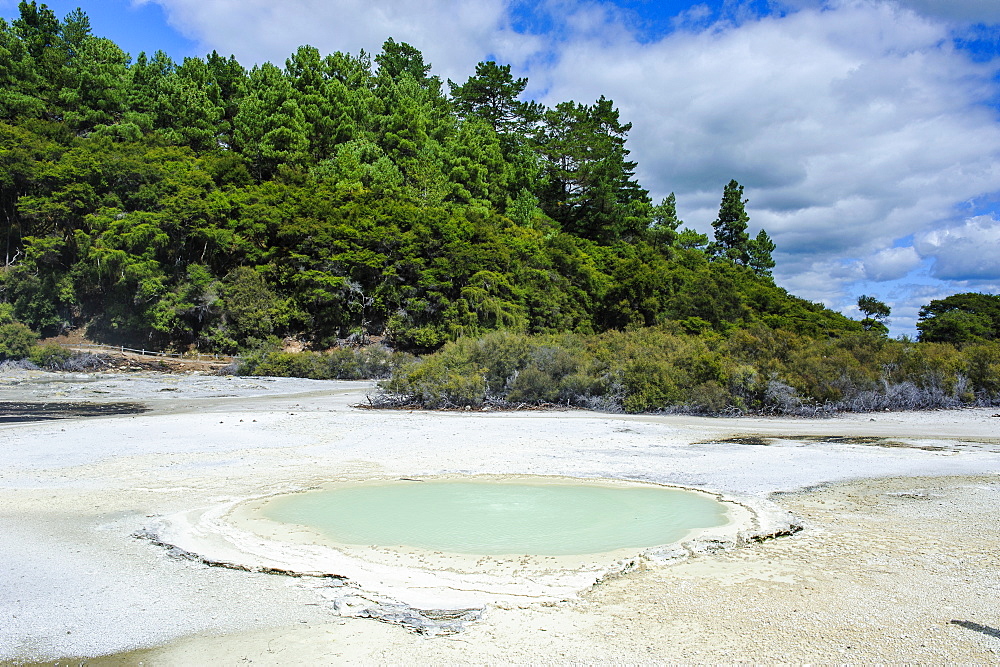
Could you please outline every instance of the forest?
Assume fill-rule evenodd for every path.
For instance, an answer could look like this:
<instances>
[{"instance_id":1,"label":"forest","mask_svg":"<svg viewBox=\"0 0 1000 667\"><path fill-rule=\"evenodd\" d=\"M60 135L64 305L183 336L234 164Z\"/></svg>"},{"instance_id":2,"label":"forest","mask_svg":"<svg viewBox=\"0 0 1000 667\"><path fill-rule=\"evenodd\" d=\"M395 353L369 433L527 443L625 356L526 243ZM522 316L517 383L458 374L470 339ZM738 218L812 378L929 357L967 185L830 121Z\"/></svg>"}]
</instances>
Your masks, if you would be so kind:
<instances>
[{"instance_id":1,"label":"forest","mask_svg":"<svg viewBox=\"0 0 1000 667\"><path fill-rule=\"evenodd\" d=\"M639 183L626 144L630 127L609 98L547 106L521 99L528 83L497 62L480 62L466 82L441 81L415 47L388 38L379 54L322 53L302 45L280 66L268 62L249 69L217 53L176 62L163 52L130 56L110 40L93 35L83 10L59 18L43 4L21 1L18 19L0 24L0 358L14 358L41 337L82 329L94 341L176 351L208 351L244 354L244 372L326 377L388 375L385 401L441 407L509 403L560 403L640 411L687 407L695 411L786 410L821 405L868 409L850 398L912 384L907 404L990 404L1000 400L1000 319L992 320L992 296L922 310L921 341L888 340L883 322L888 308L876 300L861 323L788 293L772 280L774 244L764 229L752 236L743 185L720 182L720 205L712 239L679 221L673 193L656 204ZM312 351L295 356L281 351L281 340L294 339Z\"/></svg>"}]
</instances>

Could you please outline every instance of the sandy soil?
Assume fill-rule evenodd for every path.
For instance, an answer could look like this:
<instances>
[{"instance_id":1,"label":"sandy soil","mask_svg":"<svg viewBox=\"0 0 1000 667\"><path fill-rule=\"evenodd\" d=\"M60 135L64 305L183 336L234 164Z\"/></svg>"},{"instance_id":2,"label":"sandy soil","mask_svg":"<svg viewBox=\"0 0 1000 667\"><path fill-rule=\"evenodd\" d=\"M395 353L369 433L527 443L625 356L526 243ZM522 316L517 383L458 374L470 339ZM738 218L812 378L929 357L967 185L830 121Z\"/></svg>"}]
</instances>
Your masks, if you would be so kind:
<instances>
[{"instance_id":1,"label":"sandy soil","mask_svg":"<svg viewBox=\"0 0 1000 667\"><path fill-rule=\"evenodd\" d=\"M345 662L413 663L582 662L952 662L1000 662L1000 421L995 410L852 415L826 420L628 416L587 413L415 413L357 410L368 384L198 376L64 376L19 372L0 378L0 401L91 402L140 401L150 408L148 413L0 425L0 662L15 663L86 657L88 664L315 664ZM689 486L791 512L806 528L797 534L671 562L647 559L634 571L607 579L569 602L491 605L461 633L427 638L395 625L337 615L328 581L217 568L182 558L134 534L170 516L255 496L308 487L322 481L453 474L532 474L637 480Z\"/></svg>"}]
</instances>

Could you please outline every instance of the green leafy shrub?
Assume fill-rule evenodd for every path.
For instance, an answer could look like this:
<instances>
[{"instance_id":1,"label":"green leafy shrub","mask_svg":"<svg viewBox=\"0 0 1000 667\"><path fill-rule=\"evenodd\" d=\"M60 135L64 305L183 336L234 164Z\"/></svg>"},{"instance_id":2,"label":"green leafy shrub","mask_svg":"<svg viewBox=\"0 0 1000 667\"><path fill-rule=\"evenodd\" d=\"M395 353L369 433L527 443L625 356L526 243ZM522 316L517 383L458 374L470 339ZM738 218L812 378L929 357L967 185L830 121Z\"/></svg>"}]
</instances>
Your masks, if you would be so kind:
<instances>
[{"instance_id":1,"label":"green leafy shrub","mask_svg":"<svg viewBox=\"0 0 1000 667\"><path fill-rule=\"evenodd\" d=\"M397 370L392 379L382 385L384 390L398 398L401 402L417 404L431 409L468 407L475 408L482 406L487 394L487 385L484 369L475 367L468 362L456 362L456 358L442 354L429 356L406 365Z\"/></svg>"},{"instance_id":2,"label":"green leafy shrub","mask_svg":"<svg viewBox=\"0 0 1000 667\"><path fill-rule=\"evenodd\" d=\"M970 345L962 350L962 357L964 361L964 370L967 375L970 385L970 390L975 394L988 399L1000 398L1000 343Z\"/></svg>"},{"instance_id":3,"label":"green leafy shrub","mask_svg":"<svg viewBox=\"0 0 1000 667\"><path fill-rule=\"evenodd\" d=\"M28 357L35 346L38 336L25 325L19 322L8 322L0 325L0 361L22 359Z\"/></svg>"},{"instance_id":4,"label":"green leafy shrub","mask_svg":"<svg viewBox=\"0 0 1000 667\"><path fill-rule=\"evenodd\" d=\"M344 380L381 379L389 377L395 368L411 357L380 346L372 346L364 348L336 348L328 352L286 352L278 350L273 344L249 353L236 368L237 374L282 377L299 377L313 379L339 379Z\"/></svg>"},{"instance_id":5,"label":"green leafy shrub","mask_svg":"<svg viewBox=\"0 0 1000 667\"><path fill-rule=\"evenodd\" d=\"M384 404L425 405L429 407L477 406L486 403L501 406L553 403L611 411L642 412L671 411L704 414L739 413L818 414L839 411L898 410L1000 404L1000 344L989 342L958 349L951 345L887 339L876 332L850 332L838 338L811 339L792 332L771 330L758 324L721 335L713 331L687 336L671 325L595 335L529 336L518 334L491 333L479 339L459 339L418 363L395 372L391 380L382 384Z\"/></svg>"},{"instance_id":6,"label":"green leafy shrub","mask_svg":"<svg viewBox=\"0 0 1000 667\"><path fill-rule=\"evenodd\" d=\"M59 345L55 344L47 344L45 345L38 345L31 350L29 357L32 362L40 368L55 369L61 369L67 360L74 356L74 352Z\"/></svg>"},{"instance_id":7,"label":"green leafy shrub","mask_svg":"<svg viewBox=\"0 0 1000 667\"><path fill-rule=\"evenodd\" d=\"M518 372L515 376L506 395L507 400L514 403L551 403L557 400L560 388L558 382L554 382L552 376L536 366L530 366Z\"/></svg>"},{"instance_id":8,"label":"green leafy shrub","mask_svg":"<svg viewBox=\"0 0 1000 667\"><path fill-rule=\"evenodd\" d=\"M708 414L718 414L732 406L731 396L717 381L707 381L694 386L687 393L686 404L690 411Z\"/></svg>"}]
</instances>

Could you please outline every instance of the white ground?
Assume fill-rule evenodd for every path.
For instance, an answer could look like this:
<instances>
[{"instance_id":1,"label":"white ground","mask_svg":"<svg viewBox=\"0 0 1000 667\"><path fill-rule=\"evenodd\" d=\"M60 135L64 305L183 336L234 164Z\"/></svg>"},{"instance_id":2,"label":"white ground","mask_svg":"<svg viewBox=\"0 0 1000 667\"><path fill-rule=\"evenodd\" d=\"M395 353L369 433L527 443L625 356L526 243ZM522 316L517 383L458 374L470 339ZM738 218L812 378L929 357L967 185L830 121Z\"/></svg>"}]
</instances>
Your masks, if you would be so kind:
<instances>
[{"instance_id":1,"label":"white ground","mask_svg":"<svg viewBox=\"0 0 1000 667\"><path fill-rule=\"evenodd\" d=\"M368 384L198 376L64 376L19 372L0 379L0 401L142 401L153 409L147 414L0 425L0 662L99 656L148 649L105 659L123 664L235 664L245 660L274 664L368 661L394 663L547 661L822 662L995 662L1000 660L1000 519L1000 420L993 410L853 415L824 420L605 415L578 411L550 413L419 413L358 410ZM454 474L531 474L639 480L696 487L767 506L770 501L800 517L807 529L795 535L670 564L651 561L566 603L493 606L459 635L428 638L385 623L336 615L323 582L217 568L178 558L134 534L172 515L330 480ZM766 445L721 441L739 436L762 436ZM808 493L790 492L840 482Z\"/></svg>"}]
</instances>

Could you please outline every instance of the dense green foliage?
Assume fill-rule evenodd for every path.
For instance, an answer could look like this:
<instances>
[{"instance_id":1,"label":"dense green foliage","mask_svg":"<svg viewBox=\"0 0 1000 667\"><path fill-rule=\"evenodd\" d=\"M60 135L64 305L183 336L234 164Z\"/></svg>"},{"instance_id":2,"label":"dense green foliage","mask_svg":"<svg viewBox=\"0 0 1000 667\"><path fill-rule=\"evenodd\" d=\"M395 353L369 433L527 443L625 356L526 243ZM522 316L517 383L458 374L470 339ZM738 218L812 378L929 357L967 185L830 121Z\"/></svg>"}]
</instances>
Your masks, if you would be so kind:
<instances>
[{"instance_id":1,"label":"dense green foliage","mask_svg":"<svg viewBox=\"0 0 1000 667\"><path fill-rule=\"evenodd\" d=\"M499 331L476 339L466 338L447 344L438 352L404 366L382 385L381 405L418 405L435 409L549 403L627 412L680 411L711 414L748 413L814 414L841 410L860 411L1000 404L1000 343L983 343L958 349L953 345L892 340L873 332L854 332L835 338L817 338L757 325L722 333L710 332L693 336L675 325L586 336L571 334L532 336Z\"/></svg>"},{"instance_id":2,"label":"dense green foliage","mask_svg":"<svg viewBox=\"0 0 1000 667\"><path fill-rule=\"evenodd\" d=\"M813 336L855 330L857 323L786 293L770 280L773 245L765 232L749 239L741 185L726 186L715 243L679 226L673 194L657 206L636 181L625 143L630 126L606 97L589 104L568 101L549 108L519 99L527 83L496 62L481 63L466 83L444 86L415 48L389 39L375 58L301 47L280 67L267 62L250 70L216 53L175 63L163 52L131 58L110 41L92 35L82 11L60 20L44 5L22 1L20 19L0 25L0 249L5 261L0 277L0 301L12 304L18 319L44 335L84 325L96 340L161 348L233 351L255 348L270 337L294 336L316 349L379 335L395 348L426 352L458 337L502 329L525 333L596 332L680 321L688 331L720 331L759 322Z\"/></svg>"},{"instance_id":3,"label":"dense green foliage","mask_svg":"<svg viewBox=\"0 0 1000 667\"><path fill-rule=\"evenodd\" d=\"M921 341L961 344L1000 340L1000 295L993 295L977 293L963 293L932 301L920 310L917 326L920 332L919 337Z\"/></svg>"},{"instance_id":4,"label":"dense green foliage","mask_svg":"<svg viewBox=\"0 0 1000 667\"><path fill-rule=\"evenodd\" d=\"M0 361L11 359L20 359L28 356L37 343L37 335L21 322L15 321L12 309L9 304L0 303Z\"/></svg>"}]
</instances>

